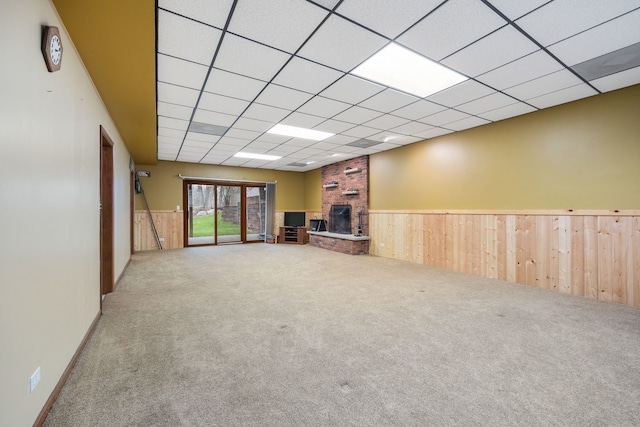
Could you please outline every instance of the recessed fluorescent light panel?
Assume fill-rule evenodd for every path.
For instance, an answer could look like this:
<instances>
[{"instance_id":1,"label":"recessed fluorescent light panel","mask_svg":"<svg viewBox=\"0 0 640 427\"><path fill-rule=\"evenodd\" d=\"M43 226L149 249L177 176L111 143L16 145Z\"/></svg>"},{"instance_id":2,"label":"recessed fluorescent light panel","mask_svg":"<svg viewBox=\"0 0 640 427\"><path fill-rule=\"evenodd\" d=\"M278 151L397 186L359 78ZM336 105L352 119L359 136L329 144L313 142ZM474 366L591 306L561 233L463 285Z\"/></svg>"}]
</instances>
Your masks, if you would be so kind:
<instances>
[{"instance_id":1,"label":"recessed fluorescent light panel","mask_svg":"<svg viewBox=\"0 0 640 427\"><path fill-rule=\"evenodd\" d=\"M281 156L270 155L253 153L241 152L239 152L235 154L234 153L234 157L245 158L263 160L273 161L281 158Z\"/></svg>"},{"instance_id":2,"label":"recessed fluorescent light panel","mask_svg":"<svg viewBox=\"0 0 640 427\"><path fill-rule=\"evenodd\" d=\"M420 97L426 97L440 91L467 80L467 77L396 44L390 43L351 72L356 75Z\"/></svg>"},{"instance_id":3,"label":"recessed fluorescent light panel","mask_svg":"<svg viewBox=\"0 0 640 427\"><path fill-rule=\"evenodd\" d=\"M335 135L331 133L314 130L292 126L287 125L277 124L269 130L268 129L267 133L287 136L305 139L320 141Z\"/></svg>"}]
</instances>

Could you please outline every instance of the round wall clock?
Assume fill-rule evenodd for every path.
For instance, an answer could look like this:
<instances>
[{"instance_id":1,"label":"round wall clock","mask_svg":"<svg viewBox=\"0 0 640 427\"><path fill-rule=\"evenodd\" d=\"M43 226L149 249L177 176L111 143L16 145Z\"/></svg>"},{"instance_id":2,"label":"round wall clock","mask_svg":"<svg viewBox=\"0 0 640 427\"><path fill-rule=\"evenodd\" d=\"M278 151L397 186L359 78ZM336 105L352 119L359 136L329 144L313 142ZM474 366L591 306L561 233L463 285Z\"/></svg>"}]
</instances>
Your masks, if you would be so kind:
<instances>
[{"instance_id":1,"label":"round wall clock","mask_svg":"<svg viewBox=\"0 0 640 427\"><path fill-rule=\"evenodd\" d=\"M61 68L62 56L63 50L59 31L57 27L49 26L44 27L43 35L42 51L47 68L49 72L53 72L57 71Z\"/></svg>"}]
</instances>

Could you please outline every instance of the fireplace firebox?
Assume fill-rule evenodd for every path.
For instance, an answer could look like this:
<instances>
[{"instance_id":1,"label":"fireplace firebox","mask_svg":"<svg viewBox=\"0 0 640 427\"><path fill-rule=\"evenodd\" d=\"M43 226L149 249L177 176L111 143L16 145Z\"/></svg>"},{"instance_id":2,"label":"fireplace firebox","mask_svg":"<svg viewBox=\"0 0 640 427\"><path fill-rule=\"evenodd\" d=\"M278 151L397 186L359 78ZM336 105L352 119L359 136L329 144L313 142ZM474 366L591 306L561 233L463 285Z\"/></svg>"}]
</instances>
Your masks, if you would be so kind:
<instances>
[{"instance_id":1,"label":"fireplace firebox","mask_svg":"<svg viewBox=\"0 0 640 427\"><path fill-rule=\"evenodd\" d=\"M345 205L331 205L329 219L329 231L332 232L342 234L351 234L351 206L347 204Z\"/></svg>"}]
</instances>

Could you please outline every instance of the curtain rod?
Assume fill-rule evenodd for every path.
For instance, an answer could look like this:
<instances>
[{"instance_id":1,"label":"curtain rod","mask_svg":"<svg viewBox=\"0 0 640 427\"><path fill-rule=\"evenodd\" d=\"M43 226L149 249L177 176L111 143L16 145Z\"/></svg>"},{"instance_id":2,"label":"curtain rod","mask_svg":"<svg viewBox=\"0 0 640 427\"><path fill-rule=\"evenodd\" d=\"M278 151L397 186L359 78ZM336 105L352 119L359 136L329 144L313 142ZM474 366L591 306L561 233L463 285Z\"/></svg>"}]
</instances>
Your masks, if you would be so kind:
<instances>
[{"instance_id":1,"label":"curtain rod","mask_svg":"<svg viewBox=\"0 0 640 427\"><path fill-rule=\"evenodd\" d=\"M185 176L181 174L178 174L178 177L184 180L196 180L211 181L232 182L249 183L272 184L276 184L278 180L274 181L257 181L251 180L229 179L217 178L205 177Z\"/></svg>"}]
</instances>

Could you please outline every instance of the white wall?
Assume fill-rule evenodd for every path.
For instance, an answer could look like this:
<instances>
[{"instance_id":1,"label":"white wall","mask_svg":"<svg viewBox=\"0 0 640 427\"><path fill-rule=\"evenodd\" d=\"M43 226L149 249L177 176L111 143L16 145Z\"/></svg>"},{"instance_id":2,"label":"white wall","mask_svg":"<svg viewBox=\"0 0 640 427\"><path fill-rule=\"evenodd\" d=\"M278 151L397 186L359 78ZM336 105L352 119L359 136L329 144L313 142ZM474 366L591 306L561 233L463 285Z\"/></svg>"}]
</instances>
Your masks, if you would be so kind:
<instances>
[{"instance_id":1,"label":"white wall","mask_svg":"<svg viewBox=\"0 0 640 427\"><path fill-rule=\"evenodd\" d=\"M51 3L47 0L3 0L0 15L2 65L0 71L0 426L25 426L32 425L99 311L99 126L103 125L114 142L115 190L115 241L116 277L122 273L129 258L129 155ZM41 28L43 24L59 26L64 49L62 69L55 73L48 73L40 50ZM33 393L29 393L29 378L37 367L41 367L41 381Z\"/></svg>"}]
</instances>

